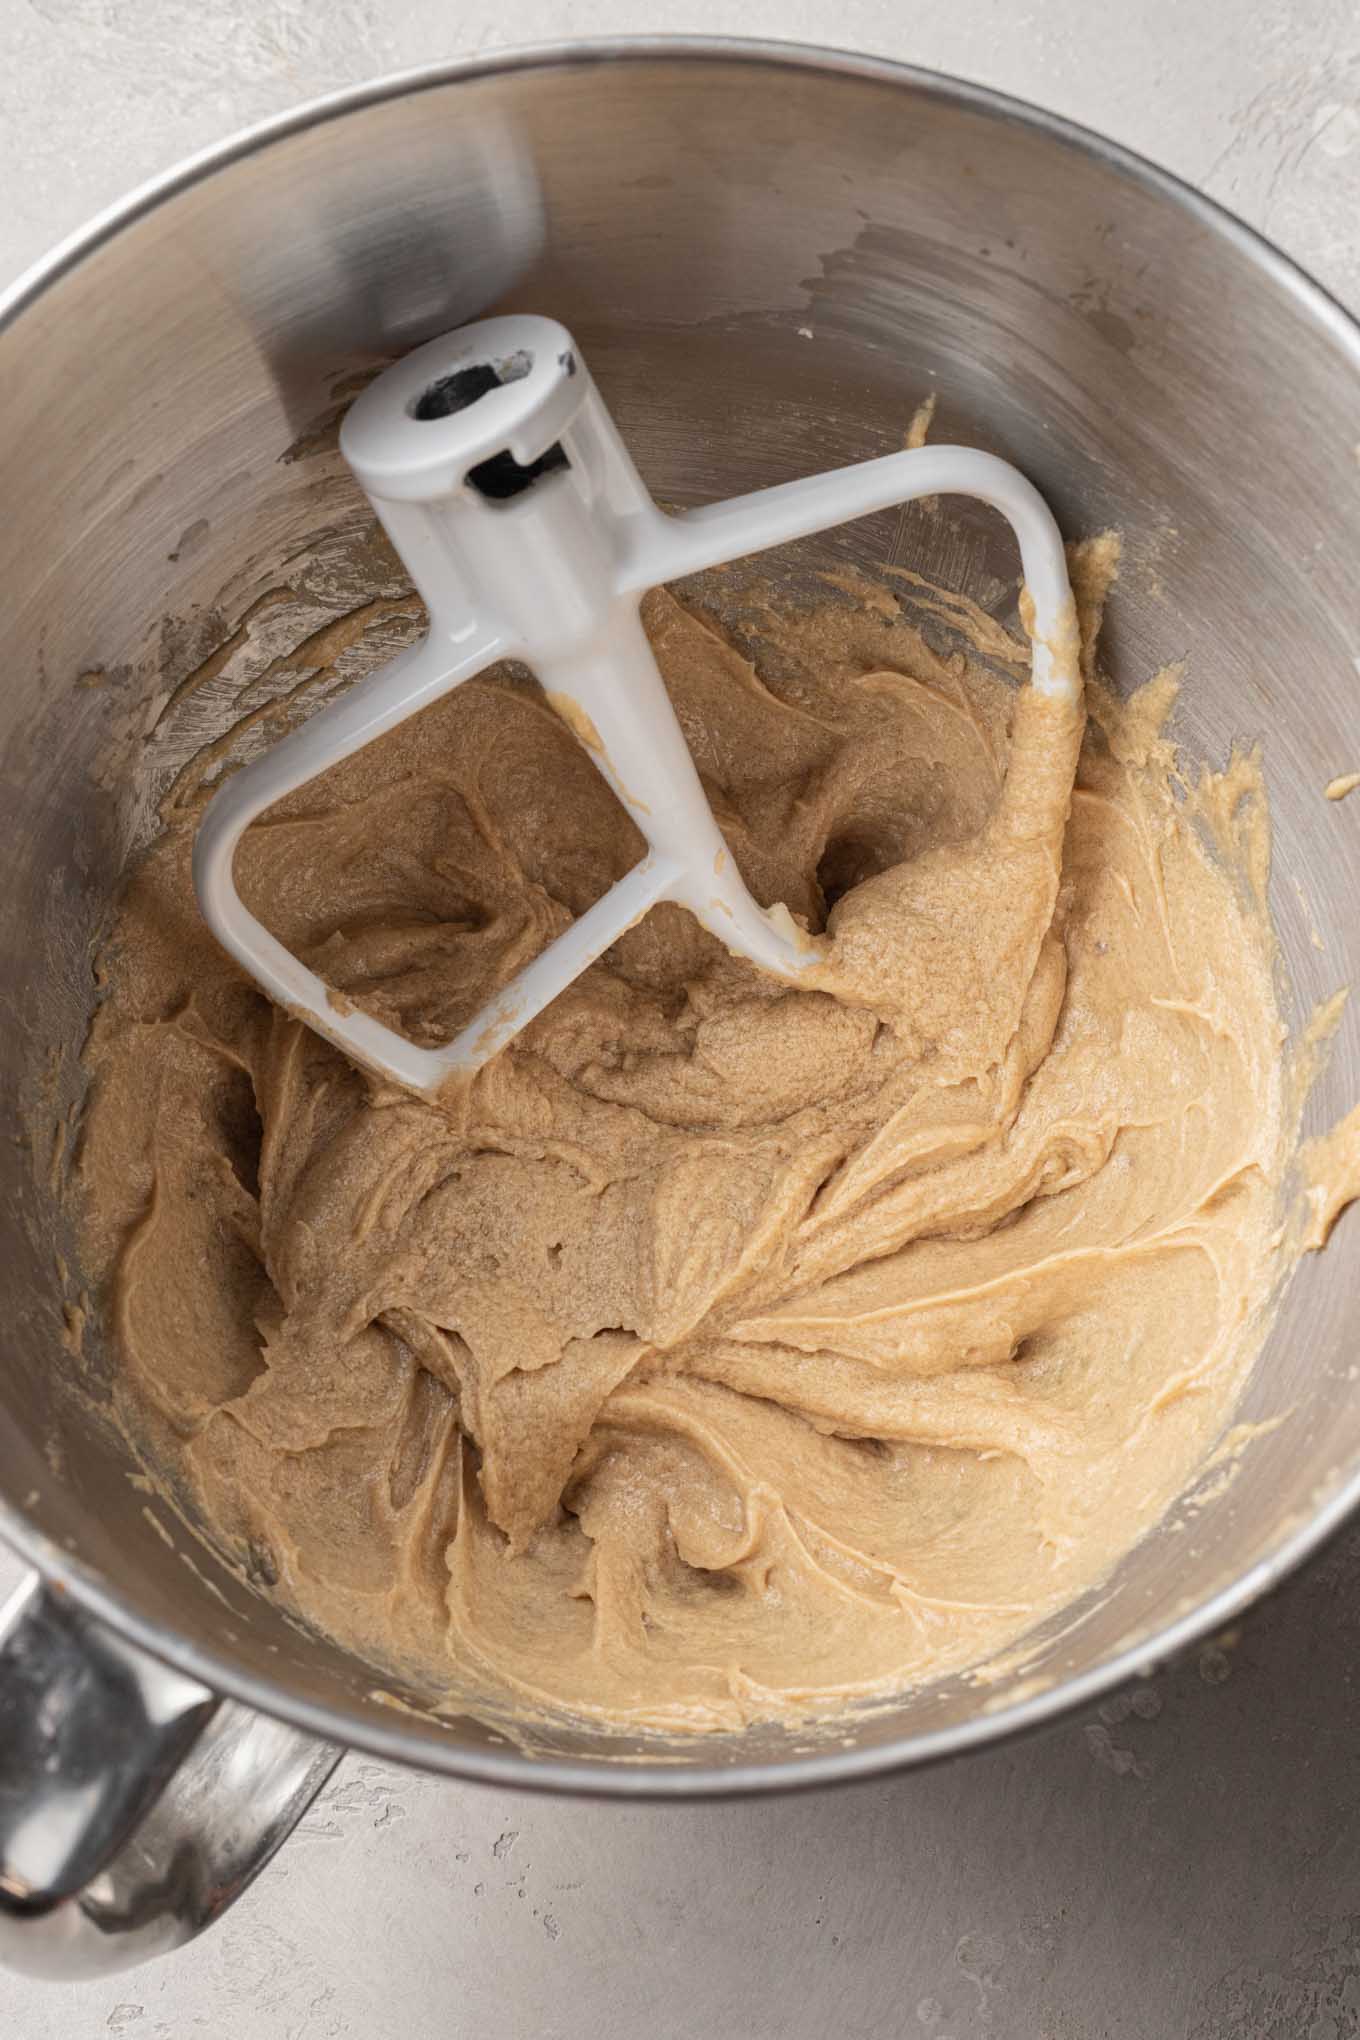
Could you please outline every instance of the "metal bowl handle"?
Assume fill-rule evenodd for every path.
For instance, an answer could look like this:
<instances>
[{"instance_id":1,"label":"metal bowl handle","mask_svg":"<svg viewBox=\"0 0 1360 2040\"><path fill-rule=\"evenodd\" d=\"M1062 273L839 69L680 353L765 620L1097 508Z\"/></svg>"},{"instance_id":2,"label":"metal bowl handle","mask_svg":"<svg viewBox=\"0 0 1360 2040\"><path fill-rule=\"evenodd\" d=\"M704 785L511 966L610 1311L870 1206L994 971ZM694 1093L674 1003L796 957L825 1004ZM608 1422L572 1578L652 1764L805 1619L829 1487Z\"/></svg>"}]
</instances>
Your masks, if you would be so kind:
<instances>
[{"instance_id":1,"label":"metal bowl handle","mask_svg":"<svg viewBox=\"0 0 1360 2040\"><path fill-rule=\"evenodd\" d=\"M215 1920L269 1860L330 1776L342 1750L217 1695L127 1642L33 1575L0 1612L0 1961L29 1974L67 1980L114 1973L182 1945Z\"/></svg>"}]
</instances>

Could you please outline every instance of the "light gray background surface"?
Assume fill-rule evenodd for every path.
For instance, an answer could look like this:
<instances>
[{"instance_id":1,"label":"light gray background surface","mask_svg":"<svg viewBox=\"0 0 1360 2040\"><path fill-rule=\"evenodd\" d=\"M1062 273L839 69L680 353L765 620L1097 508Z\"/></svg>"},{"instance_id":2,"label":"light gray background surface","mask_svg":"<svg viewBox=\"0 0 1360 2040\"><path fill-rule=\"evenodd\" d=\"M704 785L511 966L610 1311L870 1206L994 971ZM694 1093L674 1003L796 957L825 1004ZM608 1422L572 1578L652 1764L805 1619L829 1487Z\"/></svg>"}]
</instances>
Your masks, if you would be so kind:
<instances>
[{"instance_id":1,"label":"light gray background surface","mask_svg":"<svg viewBox=\"0 0 1360 2040\"><path fill-rule=\"evenodd\" d=\"M777 1803L651 1810L562 1803L440 1783L352 1756L277 1862L218 1929L179 1956L108 1983L62 1988L0 1976L0 2040L437 2040L470 2034L490 2040L1216 2040L1350 2040L1360 2029L1360 1532L1355 1530L1234 1638L1036 1739L924 1775ZM750 33L840 44L935 66L1021 94L1139 148L1235 208L1360 309L1360 9L1355 0L912 0L615 0L0 0L0 283L138 181L245 123L330 89L438 58L572 35L647 30ZM0 1592L17 1572L0 1552Z\"/></svg>"}]
</instances>

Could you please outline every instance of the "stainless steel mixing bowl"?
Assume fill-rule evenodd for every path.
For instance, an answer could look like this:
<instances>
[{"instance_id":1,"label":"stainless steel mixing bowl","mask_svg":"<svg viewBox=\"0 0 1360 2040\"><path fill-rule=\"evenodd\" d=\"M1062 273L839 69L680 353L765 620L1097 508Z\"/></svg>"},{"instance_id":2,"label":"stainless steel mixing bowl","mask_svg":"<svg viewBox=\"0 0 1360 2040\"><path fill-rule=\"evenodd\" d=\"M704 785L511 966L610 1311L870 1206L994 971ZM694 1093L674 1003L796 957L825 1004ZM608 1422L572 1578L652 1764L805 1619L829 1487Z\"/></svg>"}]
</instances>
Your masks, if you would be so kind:
<instances>
[{"instance_id":1,"label":"stainless steel mixing bowl","mask_svg":"<svg viewBox=\"0 0 1360 2040\"><path fill-rule=\"evenodd\" d=\"M686 505L894 448L922 395L939 392L938 434L1002 452L1038 482L1070 534L1120 527L1127 554L1104 645L1117 680L1133 684L1171 657L1189 660L1179 735L1217 759L1234 738L1263 738L1275 820L1275 902L1295 1015L1360 971L1360 806L1327 803L1325 781L1359 762L1360 332L1318 288L1243 226L1158 171L1089 135L988 93L872 60L744 43L559 48L421 74L333 99L209 154L100 220L11 294L0 333L1 582L5 616L0 725L7 849L0 910L4 1143L1 1527L38 1575L0 1643L0 1903L9 1952L31 1967L115 1966L180 1939L217 1911L281 1836L346 1743L449 1775L560 1790L675 1797L820 1784L968 1750L1074 1705L1226 1620L1320 1541L1360 1495L1360 1398L1353 1390L1360 1269L1350 1234L1299 1269L1249 1390L1243 1416L1286 1419L1247 1450L1235 1482L1190 1501L990 1686L953 1677L851 1723L844 1744L808 1750L774 1728L659 1751L566 1728L527 1755L479 1725L393 1704L390 1680L287 1622L154 1511L98 1405L105 1362L95 1328L76 1357L77 1258L50 1189L79 1089L78 1049L93 995L90 950L147 811L142 735L187 665L234 627L252 588L358 504L329 430L356 372L495 304L552 312L574 329L656 495ZM945 527L895 515L827 537L802 562L906 560L958 585L1013 568L982 513ZM1325 1124L1360 1095L1360 1012L1347 1014L1309 1113Z\"/></svg>"}]
</instances>

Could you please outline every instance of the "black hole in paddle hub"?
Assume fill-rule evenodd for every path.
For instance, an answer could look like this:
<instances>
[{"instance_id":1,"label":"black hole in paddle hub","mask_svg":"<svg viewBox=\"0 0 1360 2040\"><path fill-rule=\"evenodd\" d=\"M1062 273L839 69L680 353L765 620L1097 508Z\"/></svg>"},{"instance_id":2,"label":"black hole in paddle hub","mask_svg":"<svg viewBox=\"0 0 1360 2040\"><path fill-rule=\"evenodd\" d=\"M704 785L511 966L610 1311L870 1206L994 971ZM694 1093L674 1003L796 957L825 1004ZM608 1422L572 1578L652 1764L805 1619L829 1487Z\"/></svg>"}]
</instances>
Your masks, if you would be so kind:
<instances>
[{"instance_id":1,"label":"black hole in paddle hub","mask_svg":"<svg viewBox=\"0 0 1360 2040\"><path fill-rule=\"evenodd\" d=\"M518 496L542 476L555 470L567 468L570 464L561 444L554 443L535 461L522 467L508 450L492 456L469 471L467 480L486 499L493 502L502 502Z\"/></svg>"},{"instance_id":2,"label":"black hole in paddle hub","mask_svg":"<svg viewBox=\"0 0 1360 2040\"><path fill-rule=\"evenodd\" d=\"M497 363L475 363L455 370L431 383L411 406L411 414L416 420L424 422L439 420L469 408L492 390L524 378L532 369L532 355L522 350Z\"/></svg>"},{"instance_id":3,"label":"black hole in paddle hub","mask_svg":"<svg viewBox=\"0 0 1360 2040\"><path fill-rule=\"evenodd\" d=\"M411 416L419 422L438 421L468 409L494 389L524 378L532 368L532 357L523 349L498 363L475 363L455 370L431 383L411 407ZM471 469L466 479L489 502L505 502L521 494L543 475L570 466L561 444L555 443L533 462L522 466L507 449L500 451Z\"/></svg>"},{"instance_id":4,"label":"black hole in paddle hub","mask_svg":"<svg viewBox=\"0 0 1360 2040\"><path fill-rule=\"evenodd\" d=\"M455 371L431 384L415 402L411 414L417 421L428 422L442 419L469 408L493 389L501 386L501 378L489 364L476 364Z\"/></svg>"}]
</instances>

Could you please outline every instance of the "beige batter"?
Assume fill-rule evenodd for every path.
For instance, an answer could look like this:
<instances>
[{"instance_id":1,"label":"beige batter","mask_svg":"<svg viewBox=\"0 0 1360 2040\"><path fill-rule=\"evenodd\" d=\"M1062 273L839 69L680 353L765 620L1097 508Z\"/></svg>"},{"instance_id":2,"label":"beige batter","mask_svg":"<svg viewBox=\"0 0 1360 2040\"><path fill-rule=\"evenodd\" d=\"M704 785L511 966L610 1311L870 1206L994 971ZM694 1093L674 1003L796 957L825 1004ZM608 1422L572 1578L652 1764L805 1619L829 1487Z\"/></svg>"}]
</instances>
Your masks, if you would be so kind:
<instances>
[{"instance_id":1,"label":"beige batter","mask_svg":"<svg viewBox=\"0 0 1360 2040\"><path fill-rule=\"evenodd\" d=\"M88 1056L95 1081L81 1165L89 1253L117 1321L124 1414L219 1546L308 1620L454 1703L564 1708L614 1722L696 1730L827 1708L979 1661L1100 1576L1172 1498L1221 1431L1255 1350L1278 1261L1279 1185L1288 1142L1264 886L1264 816L1250 760L1179 794L1161 728L1175 685L1163 679L1122 708L1091 681L1092 724L1015 689L1027 652L985 616L900 578L901 594L968 634L988 657L939 656L890 594L764 619L759 669L699 612L658 593L645 619L718 817L752 891L831 936L823 989L791 991L733 959L678 908L658 908L444 1109L377 1086L255 991L213 945L193 904L188 854L201 793L185 795L126 893ZM248 835L237 868L249 902L347 998L435 1044L638 857L641 842L582 750L529 681L507 673L475 682L281 805ZM1114 553L1107 542L1074 558L1088 658Z\"/></svg>"}]
</instances>

